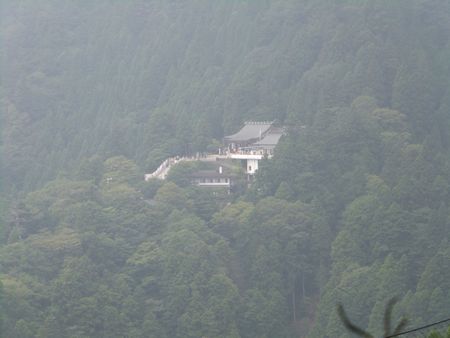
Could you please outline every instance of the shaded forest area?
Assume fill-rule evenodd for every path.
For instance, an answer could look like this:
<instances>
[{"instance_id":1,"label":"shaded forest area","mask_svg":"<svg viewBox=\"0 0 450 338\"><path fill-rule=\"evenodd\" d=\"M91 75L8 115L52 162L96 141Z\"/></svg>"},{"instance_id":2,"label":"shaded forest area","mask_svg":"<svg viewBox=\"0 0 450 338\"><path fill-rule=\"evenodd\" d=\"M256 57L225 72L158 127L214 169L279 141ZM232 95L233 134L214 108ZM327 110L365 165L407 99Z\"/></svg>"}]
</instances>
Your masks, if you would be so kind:
<instances>
[{"instance_id":1,"label":"shaded forest area","mask_svg":"<svg viewBox=\"0 0 450 338\"><path fill-rule=\"evenodd\" d=\"M443 0L300 1L262 0L132 1L6 0L1 2L0 43L2 81L0 89L1 124L0 263L0 331L5 338L49 337L235 337L349 337L336 312L336 303L342 302L353 321L374 334L380 334L384 305L394 294L400 298L393 317L408 316L412 327L450 317L450 3ZM189 186L181 168L166 181L143 182L143 173L152 171L168 156L192 154L216 145L225 134L236 131L245 120L276 120L288 128L272 160L263 161L252 187L231 196Z\"/></svg>"}]
</instances>

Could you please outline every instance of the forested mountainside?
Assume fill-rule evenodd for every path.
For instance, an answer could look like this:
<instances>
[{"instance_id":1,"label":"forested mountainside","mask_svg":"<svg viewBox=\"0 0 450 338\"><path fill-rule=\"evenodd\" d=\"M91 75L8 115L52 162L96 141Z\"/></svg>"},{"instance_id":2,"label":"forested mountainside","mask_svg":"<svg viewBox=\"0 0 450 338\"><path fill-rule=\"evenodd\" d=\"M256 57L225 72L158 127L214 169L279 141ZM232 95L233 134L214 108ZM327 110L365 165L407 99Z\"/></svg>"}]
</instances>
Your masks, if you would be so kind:
<instances>
[{"instance_id":1,"label":"forested mountainside","mask_svg":"<svg viewBox=\"0 0 450 338\"><path fill-rule=\"evenodd\" d=\"M411 327L450 317L450 2L444 0L296 1L245 0L133 1L5 0L1 2L1 113L0 334L8 338L41 337L309 337L349 337L335 310L340 301L353 321L375 334L381 333L384 305L394 294L400 298L393 317L408 316ZM250 189L229 195L189 186L182 167L166 181L143 182L143 173L152 171L168 156L188 155L215 147L225 134L234 132L247 120L275 120L288 128L272 159L263 162Z\"/></svg>"}]
</instances>

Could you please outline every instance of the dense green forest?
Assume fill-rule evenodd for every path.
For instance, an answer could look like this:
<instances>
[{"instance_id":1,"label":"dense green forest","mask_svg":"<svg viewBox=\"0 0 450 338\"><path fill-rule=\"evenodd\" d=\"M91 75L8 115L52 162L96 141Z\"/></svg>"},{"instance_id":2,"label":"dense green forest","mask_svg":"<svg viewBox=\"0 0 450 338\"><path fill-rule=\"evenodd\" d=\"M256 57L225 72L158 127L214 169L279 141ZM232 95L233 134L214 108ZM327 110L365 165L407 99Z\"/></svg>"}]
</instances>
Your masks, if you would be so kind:
<instances>
[{"instance_id":1,"label":"dense green forest","mask_svg":"<svg viewBox=\"0 0 450 338\"><path fill-rule=\"evenodd\" d=\"M336 303L343 303L351 320L379 337L383 331L383 313L386 302L394 296L400 297L392 316L410 318L409 328L450 317L450 2L443 0L186 0L79 0L2 0L0 27L0 136L0 338L156 337L302 338L349 337L336 312ZM263 161L252 186L229 195L189 185L182 167L165 181L142 179L169 156L188 155L210 149L248 120L274 120L287 128L273 159Z\"/></svg>"}]
</instances>

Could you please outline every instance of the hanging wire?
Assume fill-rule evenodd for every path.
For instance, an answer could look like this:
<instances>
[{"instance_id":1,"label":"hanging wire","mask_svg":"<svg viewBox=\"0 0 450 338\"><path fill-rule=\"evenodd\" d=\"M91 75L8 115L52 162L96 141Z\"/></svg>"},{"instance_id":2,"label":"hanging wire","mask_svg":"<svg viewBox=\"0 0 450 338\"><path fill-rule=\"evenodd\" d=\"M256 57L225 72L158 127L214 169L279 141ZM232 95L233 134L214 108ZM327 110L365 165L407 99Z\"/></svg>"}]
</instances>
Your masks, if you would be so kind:
<instances>
[{"instance_id":1,"label":"hanging wire","mask_svg":"<svg viewBox=\"0 0 450 338\"><path fill-rule=\"evenodd\" d=\"M445 324L450 322L450 318L436 322L432 323L416 328L401 332L400 333L388 336L386 338L398 337L402 336L415 337L427 337L430 333L430 328L433 328L434 331L441 333L440 331L441 331L445 334L449 324Z\"/></svg>"}]
</instances>

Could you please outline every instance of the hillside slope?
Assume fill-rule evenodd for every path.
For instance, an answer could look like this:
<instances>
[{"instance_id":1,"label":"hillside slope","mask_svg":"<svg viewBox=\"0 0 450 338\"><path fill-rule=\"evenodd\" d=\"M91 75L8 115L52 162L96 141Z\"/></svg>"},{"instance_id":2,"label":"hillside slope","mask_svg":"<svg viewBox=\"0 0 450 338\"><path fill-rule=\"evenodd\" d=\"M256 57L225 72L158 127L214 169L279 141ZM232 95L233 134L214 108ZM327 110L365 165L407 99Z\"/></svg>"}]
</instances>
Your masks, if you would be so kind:
<instances>
[{"instance_id":1,"label":"hillside slope","mask_svg":"<svg viewBox=\"0 0 450 338\"><path fill-rule=\"evenodd\" d=\"M202 150L215 138L220 139L226 133L234 130L246 119L277 119L311 124L317 113L327 108L348 105L359 95L372 95L380 106L394 108L408 115L416 136L420 138L433 131L448 140L448 120L445 115L448 107L449 6L445 1L431 4L419 1L390 4L385 1L335 4L328 1L313 2L279 1L218 1L213 4L205 1L162 1L114 3L98 1L80 6L72 2L32 1L16 2L4 1L2 7L2 82L3 138L2 150L8 182L27 189L40 186L62 169L69 170L84 157L100 154L104 156L123 155L136 161L145 170L155 169L161 160L171 155Z\"/></svg>"},{"instance_id":2,"label":"hillside slope","mask_svg":"<svg viewBox=\"0 0 450 338\"><path fill-rule=\"evenodd\" d=\"M376 334L380 333L384 304L395 294L401 299L393 315L407 314L413 326L448 317L450 269L450 3L446 1L399 0L347 1L243 1L239 0L76 2L67 0L1 1L1 119L0 282L0 327L7 337L309 337L347 337L334 308L341 301L354 321ZM181 170L166 181L143 182L143 173L153 171L167 157L203 151L248 120L274 120L287 126L288 135L281 140L273 160L262 162L254 184L246 191L229 197L189 186Z\"/></svg>"}]
</instances>

